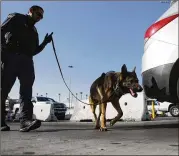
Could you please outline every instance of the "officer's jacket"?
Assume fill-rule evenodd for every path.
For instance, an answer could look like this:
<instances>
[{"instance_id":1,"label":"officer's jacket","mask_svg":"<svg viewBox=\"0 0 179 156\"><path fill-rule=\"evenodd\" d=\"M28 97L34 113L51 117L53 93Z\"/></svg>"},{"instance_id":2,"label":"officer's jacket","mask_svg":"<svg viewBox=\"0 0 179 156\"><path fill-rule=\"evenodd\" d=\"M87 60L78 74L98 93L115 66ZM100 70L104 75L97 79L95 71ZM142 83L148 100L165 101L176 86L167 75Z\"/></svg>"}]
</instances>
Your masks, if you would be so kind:
<instances>
[{"instance_id":1,"label":"officer's jacket","mask_svg":"<svg viewBox=\"0 0 179 156\"><path fill-rule=\"evenodd\" d=\"M25 15L17 13L11 13L13 14L9 14L6 20L2 23L1 28L1 45L5 51L13 52L17 53L21 53L25 54L29 56L33 56L37 54L42 50L40 46L39 45L39 40L38 33L34 25L32 27L30 24L28 15Z\"/></svg>"}]
</instances>

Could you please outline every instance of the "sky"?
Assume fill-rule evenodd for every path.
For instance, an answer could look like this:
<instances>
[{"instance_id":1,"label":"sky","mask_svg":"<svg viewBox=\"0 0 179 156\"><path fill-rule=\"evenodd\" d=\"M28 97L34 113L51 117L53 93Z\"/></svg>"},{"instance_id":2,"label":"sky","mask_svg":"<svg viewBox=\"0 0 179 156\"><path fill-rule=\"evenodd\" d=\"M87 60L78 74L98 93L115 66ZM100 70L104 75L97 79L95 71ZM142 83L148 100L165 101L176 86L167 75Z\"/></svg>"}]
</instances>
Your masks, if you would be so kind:
<instances>
[{"instance_id":1,"label":"sky","mask_svg":"<svg viewBox=\"0 0 179 156\"><path fill-rule=\"evenodd\" d=\"M136 65L136 72L140 82L140 84L142 79L141 75L142 57L144 50L144 35L148 27L152 24L168 9L169 5L168 3L160 3L160 1L95 1L45 1L3 1L1 4L1 23L5 20L9 13L19 12L17 13L27 14L29 8L33 5L40 5L45 11L43 20L36 24L39 35L40 42L42 42L46 34L53 32L53 37L57 54L62 70L66 82L69 86L71 78L70 88L74 94L78 93L80 99L80 92L83 92L83 99L85 99L87 94L89 95L90 87L94 80L100 76L103 72L114 71L121 71L122 64L125 64L130 72ZM42 52L34 57L35 75L35 81L33 87L33 96L40 95L47 95L55 100L59 101L59 93L61 94L60 98L61 102L66 102L69 94L68 90L65 86L59 71L51 43L49 43ZM12 98L19 98L19 81L17 79L9 95ZM73 66L73 68L68 68L69 64Z\"/></svg>"}]
</instances>

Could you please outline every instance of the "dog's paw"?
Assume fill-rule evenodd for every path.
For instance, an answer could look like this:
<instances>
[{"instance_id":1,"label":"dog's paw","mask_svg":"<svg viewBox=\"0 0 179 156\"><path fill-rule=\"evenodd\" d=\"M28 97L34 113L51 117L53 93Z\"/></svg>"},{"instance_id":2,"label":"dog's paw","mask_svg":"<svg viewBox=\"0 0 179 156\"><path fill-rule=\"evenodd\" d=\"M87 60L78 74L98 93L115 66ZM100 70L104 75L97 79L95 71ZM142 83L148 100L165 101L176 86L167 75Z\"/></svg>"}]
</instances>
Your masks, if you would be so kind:
<instances>
[{"instance_id":1,"label":"dog's paw","mask_svg":"<svg viewBox=\"0 0 179 156\"><path fill-rule=\"evenodd\" d=\"M110 126L113 126L115 122L113 121L115 120L111 120L110 122Z\"/></svg>"},{"instance_id":2,"label":"dog's paw","mask_svg":"<svg viewBox=\"0 0 179 156\"><path fill-rule=\"evenodd\" d=\"M107 128L105 127L100 127L99 131L107 131Z\"/></svg>"},{"instance_id":3,"label":"dog's paw","mask_svg":"<svg viewBox=\"0 0 179 156\"><path fill-rule=\"evenodd\" d=\"M96 129L100 129L100 126L97 125L93 128Z\"/></svg>"}]
</instances>

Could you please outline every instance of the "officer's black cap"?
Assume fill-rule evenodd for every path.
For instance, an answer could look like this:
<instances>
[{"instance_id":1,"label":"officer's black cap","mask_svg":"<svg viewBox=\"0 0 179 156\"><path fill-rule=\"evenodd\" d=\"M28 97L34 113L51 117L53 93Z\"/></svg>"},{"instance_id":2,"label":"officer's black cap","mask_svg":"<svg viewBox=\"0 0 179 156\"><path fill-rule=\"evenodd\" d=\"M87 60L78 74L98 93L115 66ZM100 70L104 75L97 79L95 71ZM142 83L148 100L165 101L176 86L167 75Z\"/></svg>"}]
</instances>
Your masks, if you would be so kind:
<instances>
[{"instance_id":1,"label":"officer's black cap","mask_svg":"<svg viewBox=\"0 0 179 156\"><path fill-rule=\"evenodd\" d=\"M31 6L29 10L32 10L30 9L34 10L41 9L44 13L44 9L41 7L37 5L32 5L34 6ZM41 15L42 17L43 19L43 15Z\"/></svg>"},{"instance_id":2,"label":"officer's black cap","mask_svg":"<svg viewBox=\"0 0 179 156\"><path fill-rule=\"evenodd\" d=\"M39 9L43 10L44 13L44 11L45 10L41 7L37 5L34 5L29 8L31 9L35 9L33 10L38 9Z\"/></svg>"}]
</instances>

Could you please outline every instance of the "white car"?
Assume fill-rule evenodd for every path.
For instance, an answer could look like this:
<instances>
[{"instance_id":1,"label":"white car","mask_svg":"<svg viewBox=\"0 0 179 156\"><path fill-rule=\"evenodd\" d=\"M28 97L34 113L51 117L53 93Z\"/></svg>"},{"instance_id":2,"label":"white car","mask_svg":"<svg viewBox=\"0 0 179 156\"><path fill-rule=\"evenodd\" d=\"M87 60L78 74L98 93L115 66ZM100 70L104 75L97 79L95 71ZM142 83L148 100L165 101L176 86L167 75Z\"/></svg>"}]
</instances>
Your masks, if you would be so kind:
<instances>
[{"instance_id":1,"label":"white car","mask_svg":"<svg viewBox=\"0 0 179 156\"><path fill-rule=\"evenodd\" d=\"M177 6L179 5L177 0L173 0L167 11L154 23L146 30L144 44L144 53L142 59L142 81L144 90L147 97L153 99L157 99L157 101L163 102L165 101L177 104L179 103L179 69L178 34L179 7Z\"/></svg>"},{"instance_id":2,"label":"white car","mask_svg":"<svg viewBox=\"0 0 179 156\"><path fill-rule=\"evenodd\" d=\"M160 115L164 113L165 113L165 114L169 112L173 117L178 117L179 115L179 109L178 105L168 102L159 102L154 99L149 99L145 102L147 102L147 107L150 114L152 113L152 102L154 102L154 107L155 113L156 115Z\"/></svg>"},{"instance_id":3,"label":"white car","mask_svg":"<svg viewBox=\"0 0 179 156\"><path fill-rule=\"evenodd\" d=\"M36 97L32 97L32 101L34 105L37 103L44 102L48 104L51 103L49 104L53 104L53 109L54 113L58 120L64 120L65 118L65 116L67 109L66 105L64 103L60 103L51 98L47 97L37 96Z\"/></svg>"},{"instance_id":4,"label":"white car","mask_svg":"<svg viewBox=\"0 0 179 156\"><path fill-rule=\"evenodd\" d=\"M174 117L179 117L179 106L175 104L168 102L159 102L158 110L164 112L165 113L170 112L170 114Z\"/></svg>"}]
</instances>

